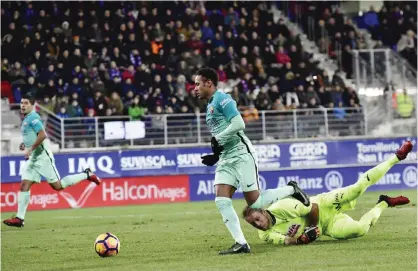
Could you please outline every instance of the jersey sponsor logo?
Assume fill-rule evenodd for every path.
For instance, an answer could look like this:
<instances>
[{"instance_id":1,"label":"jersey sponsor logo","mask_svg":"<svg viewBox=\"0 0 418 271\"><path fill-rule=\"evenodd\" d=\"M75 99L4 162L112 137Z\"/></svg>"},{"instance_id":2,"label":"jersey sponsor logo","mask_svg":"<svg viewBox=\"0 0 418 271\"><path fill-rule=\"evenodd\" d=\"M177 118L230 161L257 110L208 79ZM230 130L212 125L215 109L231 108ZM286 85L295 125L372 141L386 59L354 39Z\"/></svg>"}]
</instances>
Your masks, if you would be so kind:
<instances>
[{"instance_id":1,"label":"jersey sponsor logo","mask_svg":"<svg viewBox=\"0 0 418 271\"><path fill-rule=\"evenodd\" d=\"M334 170L327 173L324 179L325 185L328 190L331 191L335 189L340 188L343 186L343 178L340 172Z\"/></svg>"},{"instance_id":2,"label":"jersey sponsor logo","mask_svg":"<svg viewBox=\"0 0 418 271\"><path fill-rule=\"evenodd\" d=\"M122 157L120 161L121 165L121 170L124 171L134 170L149 169L162 169L163 167L167 167L176 166L176 161L167 159L164 155L157 155L153 156L149 155L151 156L138 156Z\"/></svg>"},{"instance_id":3,"label":"jersey sponsor logo","mask_svg":"<svg viewBox=\"0 0 418 271\"><path fill-rule=\"evenodd\" d=\"M97 169L103 172L107 173L111 175L115 174L115 170L113 168L114 165L113 160L110 156L104 155L96 159L95 157L88 157L68 158L68 169L70 174L83 172L86 168L90 168L94 173Z\"/></svg>"},{"instance_id":4,"label":"jersey sponsor logo","mask_svg":"<svg viewBox=\"0 0 418 271\"><path fill-rule=\"evenodd\" d=\"M67 201L71 208L77 209L83 207L86 202L93 191L96 187L96 184L92 183L90 183L84 190L78 199L77 201L70 193L64 192L60 192L60 195Z\"/></svg>"},{"instance_id":5,"label":"jersey sponsor logo","mask_svg":"<svg viewBox=\"0 0 418 271\"><path fill-rule=\"evenodd\" d=\"M299 224L295 224L291 225L288 229L287 234L287 236L292 237L294 237L298 231L301 225Z\"/></svg>"},{"instance_id":6,"label":"jersey sponsor logo","mask_svg":"<svg viewBox=\"0 0 418 271\"><path fill-rule=\"evenodd\" d=\"M409 187L413 187L413 188L417 186L417 168L413 166L409 166L404 169L402 176L404 183Z\"/></svg>"},{"instance_id":7,"label":"jersey sponsor logo","mask_svg":"<svg viewBox=\"0 0 418 271\"><path fill-rule=\"evenodd\" d=\"M327 145L323 142L313 142L311 143L298 143L290 144L289 148L290 158L290 165L293 167L301 166L322 165L327 165L327 156L328 152Z\"/></svg>"},{"instance_id":8,"label":"jersey sponsor logo","mask_svg":"<svg viewBox=\"0 0 418 271\"><path fill-rule=\"evenodd\" d=\"M229 104L232 100L232 99L228 97L224 99L220 102L221 107L224 108L225 108L227 104Z\"/></svg>"}]
</instances>

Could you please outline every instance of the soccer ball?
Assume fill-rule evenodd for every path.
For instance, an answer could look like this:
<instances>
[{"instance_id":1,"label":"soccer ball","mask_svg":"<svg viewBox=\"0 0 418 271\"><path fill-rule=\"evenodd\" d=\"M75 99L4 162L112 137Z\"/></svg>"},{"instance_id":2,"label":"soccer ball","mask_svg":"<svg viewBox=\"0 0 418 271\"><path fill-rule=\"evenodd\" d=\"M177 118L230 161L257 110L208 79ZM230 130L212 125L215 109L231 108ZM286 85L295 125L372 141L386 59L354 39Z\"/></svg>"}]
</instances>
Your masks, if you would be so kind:
<instances>
[{"instance_id":1,"label":"soccer ball","mask_svg":"<svg viewBox=\"0 0 418 271\"><path fill-rule=\"evenodd\" d=\"M101 257L108 257L115 256L119 253L120 249L120 242L119 240L114 234L110 233L103 233L98 236L95 241L94 247L97 254Z\"/></svg>"}]
</instances>

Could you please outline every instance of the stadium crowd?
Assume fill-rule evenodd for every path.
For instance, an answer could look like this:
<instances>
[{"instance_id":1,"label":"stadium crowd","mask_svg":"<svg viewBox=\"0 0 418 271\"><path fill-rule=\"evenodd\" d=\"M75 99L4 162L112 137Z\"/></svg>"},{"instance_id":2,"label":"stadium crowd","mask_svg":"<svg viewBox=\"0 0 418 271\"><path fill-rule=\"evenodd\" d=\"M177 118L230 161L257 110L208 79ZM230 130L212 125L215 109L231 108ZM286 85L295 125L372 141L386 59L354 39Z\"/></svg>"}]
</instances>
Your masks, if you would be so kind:
<instances>
[{"instance_id":1,"label":"stadium crowd","mask_svg":"<svg viewBox=\"0 0 418 271\"><path fill-rule=\"evenodd\" d=\"M242 110L285 110L293 108L317 108L321 106L328 108L360 107L360 102L355 91L344 85L337 71L332 79L325 71L319 70L311 55L304 52L299 37L285 26L283 20L274 21L269 9L270 3L256 2L224 2L106 2L6 2L2 3L2 95L7 95L12 102L19 102L22 95L28 93L35 95L39 102L61 117L127 115L138 119L147 114L162 114L204 112L205 104L195 96L193 76L196 70L207 65L217 70L220 81L227 85L234 81L231 94Z\"/></svg>"},{"instance_id":2,"label":"stadium crowd","mask_svg":"<svg viewBox=\"0 0 418 271\"><path fill-rule=\"evenodd\" d=\"M365 37L363 33L356 30L353 24L353 20L357 23L358 27L367 29L372 34L372 39L376 41L374 47L376 49L385 48L390 48L397 52L410 62L410 63L416 70L417 64L417 2L385 1L380 11L376 11L372 5L370 10L357 16L345 18L345 15L339 7L339 1L321 1L315 2L293 1L291 2L282 2L278 3L278 7L295 22L299 23L311 40L315 40L322 53L328 53L330 57L337 59L342 70L346 72L347 78L352 78L353 74L352 56L351 51L354 49L368 49Z\"/></svg>"}]
</instances>

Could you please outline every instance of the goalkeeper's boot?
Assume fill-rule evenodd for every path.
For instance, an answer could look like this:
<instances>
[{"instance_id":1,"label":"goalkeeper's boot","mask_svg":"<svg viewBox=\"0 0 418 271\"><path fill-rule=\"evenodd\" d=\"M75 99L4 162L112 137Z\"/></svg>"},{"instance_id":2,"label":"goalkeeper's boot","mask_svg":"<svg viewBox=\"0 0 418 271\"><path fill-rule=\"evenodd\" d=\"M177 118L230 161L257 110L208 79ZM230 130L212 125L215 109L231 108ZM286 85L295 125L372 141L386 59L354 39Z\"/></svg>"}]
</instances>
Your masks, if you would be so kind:
<instances>
[{"instance_id":1,"label":"goalkeeper's boot","mask_svg":"<svg viewBox=\"0 0 418 271\"><path fill-rule=\"evenodd\" d=\"M101 181L99 177L90 170L90 168L85 169L84 171L87 175L87 180L88 180L95 183L96 185L100 185Z\"/></svg>"},{"instance_id":2,"label":"goalkeeper's boot","mask_svg":"<svg viewBox=\"0 0 418 271\"><path fill-rule=\"evenodd\" d=\"M389 207L395 207L395 206L408 204L411 201L406 197L402 196L394 197L390 197L386 195L380 195L379 199L377 203L384 201L387 203Z\"/></svg>"},{"instance_id":3,"label":"goalkeeper's boot","mask_svg":"<svg viewBox=\"0 0 418 271\"><path fill-rule=\"evenodd\" d=\"M250 248L248 244L243 244L235 243L232 247L226 250L222 251L219 252L219 255L239 254L244 253L250 253Z\"/></svg>"},{"instance_id":4,"label":"goalkeeper's boot","mask_svg":"<svg viewBox=\"0 0 418 271\"><path fill-rule=\"evenodd\" d=\"M24 227L24 220L17 217L12 217L14 218L7 219L3 221L4 224L8 226L17 227Z\"/></svg>"},{"instance_id":5,"label":"goalkeeper's boot","mask_svg":"<svg viewBox=\"0 0 418 271\"><path fill-rule=\"evenodd\" d=\"M293 187L295 192L294 193L292 196L294 198L298 200L304 204L305 206L309 206L310 205L310 201L309 197L298 185L295 181L290 181L288 184L288 185Z\"/></svg>"},{"instance_id":6,"label":"goalkeeper's boot","mask_svg":"<svg viewBox=\"0 0 418 271\"><path fill-rule=\"evenodd\" d=\"M408 154L413 148L413 143L412 145L411 141L405 141L400 148L396 151L396 155L397 157L400 161L406 159L406 158Z\"/></svg>"}]
</instances>

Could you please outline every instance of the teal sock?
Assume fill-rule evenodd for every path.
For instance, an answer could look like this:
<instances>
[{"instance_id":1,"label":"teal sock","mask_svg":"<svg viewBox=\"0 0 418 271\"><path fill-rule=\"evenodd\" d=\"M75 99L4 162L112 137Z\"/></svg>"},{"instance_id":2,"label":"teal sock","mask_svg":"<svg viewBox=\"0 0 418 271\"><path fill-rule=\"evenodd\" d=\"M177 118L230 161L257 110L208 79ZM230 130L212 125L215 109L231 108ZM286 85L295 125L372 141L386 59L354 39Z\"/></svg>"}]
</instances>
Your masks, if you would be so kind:
<instances>
[{"instance_id":1,"label":"teal sock","mask_svg":"<svg viewBox=\"0 0 418 271\"><path fill-rule=\"evenodd\" d=\"M25 216L27 208L29 204L30 200L30 191L27 191L23 192L19 192L18 197L18 211L16 217L17 217L23 220Z\"/></svg>"},{"instance_id":2,"label":"teal sock","mask_svg":"<svg viewBox=\"0 0 418 271\"><path fill-rule=\"evenodd\" d=\"M270 205L276 202L281 199L285 198L294 194L294 188L291 186L286 186L284 187L280 187L275 189L271 189L263 191L261 191L259 196L257 200L249 207L256 209L263 208L268 205Z\"/></svg>"},{"instance_id":3,"label":"teal sock","mask_svg":"<svg viewBox=\"0 0 418 271\"><path fill-rule=\"evenodd\" d=\"M61 180L61 187L63 188L67 188L65 187L71 186L78 183L83 180L87 179L87 173L81 173L77 174L69 175L65 177Z\"/></svg>"},{"instance_id":4,"label":"teal sock","mask_svg":"<svg viewBox=\"0 0 418 271\"><path fill-rule=\"evenodd\" d=\"M235 241L240 244L246 244L247 242L243 234L242 230L240 226L240 222L237 214L232 205L232 201L230 198L222 197L216 197L215 199L215 203L221 214L224 222L225 224L232 236Z\"/></svg>"}]
</instances>

